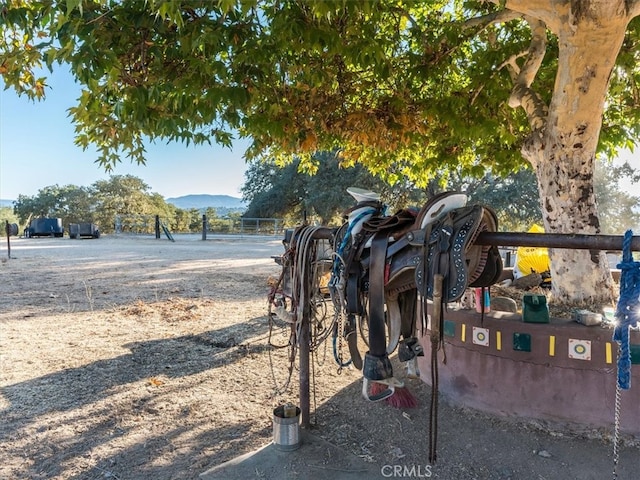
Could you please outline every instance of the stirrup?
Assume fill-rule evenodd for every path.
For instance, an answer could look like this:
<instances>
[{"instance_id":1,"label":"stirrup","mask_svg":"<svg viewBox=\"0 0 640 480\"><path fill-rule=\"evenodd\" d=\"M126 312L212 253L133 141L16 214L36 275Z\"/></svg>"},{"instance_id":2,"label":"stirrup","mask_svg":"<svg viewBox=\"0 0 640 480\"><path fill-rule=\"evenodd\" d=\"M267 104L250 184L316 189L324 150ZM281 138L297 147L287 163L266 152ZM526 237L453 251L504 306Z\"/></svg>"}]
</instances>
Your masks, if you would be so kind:
<instances>
[{"instance_id":1,"label":"stirrup","mask_svg":"<svg viewBox=\"0 0 640 480\"><path fill-rule=\"evenodd\" d=\"M401 362L405 362L415 358L417 356L424 356L424 351L422 346L416 337L408 337L410 338L405 338L399 343L398 350L398 358Z\"/></svg>"},{"instance_id":2,"label":"stirrup","mask_svg":"<svg viewBox=\"0 0 640 480\"><path fill-rule=\"evenodd\" d=\"M386 389L377 394L371 394L369 391L369 386L370 380L363 376L363 384L362 393L364 398L369 401L374 402L384 400L392 396L395 392L395 388L402 388L405 383L393 377L388 379L372 381L370 382L386 385L387 387Z\"/></svg>"}]
</instances>

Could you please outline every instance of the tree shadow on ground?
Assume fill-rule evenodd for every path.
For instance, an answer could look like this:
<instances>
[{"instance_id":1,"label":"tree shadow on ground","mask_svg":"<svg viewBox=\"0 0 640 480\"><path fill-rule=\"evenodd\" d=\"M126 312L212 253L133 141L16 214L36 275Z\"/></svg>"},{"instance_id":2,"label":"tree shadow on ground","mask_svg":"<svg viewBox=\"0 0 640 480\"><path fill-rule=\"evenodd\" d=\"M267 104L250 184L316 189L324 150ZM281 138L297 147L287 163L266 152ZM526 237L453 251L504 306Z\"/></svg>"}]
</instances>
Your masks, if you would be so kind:
<instances>
[{"instance_id":1,"label":"tree shadow on ground","mask_svg":"<svg viewBox=\"0 0 640 480\"><path fill-rule=\"evenodd\" d=\"M267 348L266 344L247 341L252 338L266 333L269 327L266 317L257 317L244 323L197 334L126 344L122 346L129 349L131 353L94 362L80 367L66 369L26 381L0 388L0 393L9 403L8 407L0 411L4 421L0 431L0 439L6 439L12 432L12 424L33 420L24 416L26 410L34 417L48 413L75 409L108 397L117 387L160 376L172 378L183 377L214 369L236 361L250 354L260 353Z\"/></svg>"},{"instance_id":2,"label":"tree shadow on ground","mask_svg":"<svg viewBox=\"0 0 640 480\"><path fill-rule=\"evenodd\" d=\"M271 426L250 419L232 424L221 418L210 418L205 402L221 400L207 399L205 390L223 381L242 381L242 379L215 379L217 369L247 359L263 357L268 347L264 339L269 324L264 316L246 321L241 327L235 325L194 335L126 344L132 353L94 362L86 366L64 370L0 389L0 393L10 404L1 412L3 420L0 430L0 451L10 460L0 467L0 478L65 478L81 479L104 478L194 478L207 467L210 452L230 458L240 451L248 449L257 436L267 438ZM96 454L107 443L110 454L103 458ZM180 463L178 476L169 464L176 461Z\"/></svg>"}]
</instances>

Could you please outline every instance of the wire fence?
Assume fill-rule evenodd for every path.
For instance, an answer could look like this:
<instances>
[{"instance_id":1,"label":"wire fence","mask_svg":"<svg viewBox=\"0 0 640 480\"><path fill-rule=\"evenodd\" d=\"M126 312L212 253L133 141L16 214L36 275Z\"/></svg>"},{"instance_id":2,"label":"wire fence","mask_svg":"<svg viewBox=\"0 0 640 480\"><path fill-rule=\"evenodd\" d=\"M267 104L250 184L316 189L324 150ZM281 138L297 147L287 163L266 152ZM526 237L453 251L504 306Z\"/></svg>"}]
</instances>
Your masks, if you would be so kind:
<instances>
[{"instance_id":1,"label":"wire fence","mask_svg":"<svg viewBox=\"0 0 640 480\"><path fill-rule=\"evenodd\" d=\"M254 218L232 217L228 218L220 217L209 218L203 214L200 222L181 223L178 219L162 217L157 215L116 215L114 225L116 234L155 234L159 236L160 228L165 228L174 233L202 233L204 239L209 234L275 235L284 235L285 226L283 219L275 218Z\"/></svg>"}]
</instances>

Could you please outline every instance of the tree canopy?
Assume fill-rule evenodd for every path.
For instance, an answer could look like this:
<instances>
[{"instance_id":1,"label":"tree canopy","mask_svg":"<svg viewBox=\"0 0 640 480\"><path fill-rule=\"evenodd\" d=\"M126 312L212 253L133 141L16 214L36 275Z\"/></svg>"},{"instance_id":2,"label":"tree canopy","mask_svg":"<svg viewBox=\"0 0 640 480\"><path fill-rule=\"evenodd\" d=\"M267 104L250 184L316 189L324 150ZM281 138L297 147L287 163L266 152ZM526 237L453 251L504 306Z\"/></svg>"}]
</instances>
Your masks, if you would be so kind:
<instances>
[{"instance_id":1,"label":"tree canopy","mask_svg":"<svg viewBox=\"0 0 640 480\"><path fill-rule=\"evenodd\" d=\"M404 175L425 182L445 167L460 166L481 176L489 165L501 174L514 170L523 161L519 151L530 130L526 113L507 104L514 88L514 75L524 75L523 66L536 35L544 33L543 53L535 78L536 94L548 104L558 66L557 32L533 30L526 14L496 4L517 5L523 2L433 1L423 2L384 0L306 2L302 1L229 0L216 2L143 0L52 1L6 1L1 11L0 72L6 85L35 99L46 96L46 69L65 63L83 88L79 102L69 110L77 127L77 143L82 146L97 145L104 166L116 164L123 154L138 162L144 162L144 139L161 139L200 143L215 141L228 146L235 131L254 140L248 156L286 156L340 148L345 163L359 161L393 181ZM639 131L637 64L638 27L629 28L614 70L600 148L608 150L631 143Z\"/></svg>"},{"instance_id":2,"label":"tree canopy","mask_svg":"<svg viewBox=\"0 0 640 480\"><path fill-rule=\"evenodd\" d=\"M408 178L422 187L445 171L457 168L465 175L510 174L527 162L536 174L546 231L557 233L600 233L593 183L596 151L610 154L621 146L631 147L640 132L638 0L430 0L426 1L366 0L361 1L221 0L215 2L146 0L36 0L28 2L7 0L0 11L0 72L6 85L35 99L46 95L46 68L67 64L83 89L77 105L69 109L77 128L77 144L97 146L102 164L108 168L125 156L144 163L144 141L156 139L229 144L234 133L253 139L247 155L289 161L294 153L311 172L317 167L312 153L339 149L343 166L360 163L392 184ZM588 252L552 251L554 291L560 298L610 298L611 279L603 254L595 264Z\"/></svg>"},{"instance_id":3,"label":"tree canopy","mask_svg":"<svg viewBox=\"0 0 640 480\"><path fill-rule=\"evenodd\" d=\"M299 174L300 160L296 159L292 163L282 166L277 165L275 161L251 161L245 176L245 182L242 188L243 197L250 202L244 217L288 217L299 224L306 217L316 216L323 225L340 225L343 212L353 206L353 199L347 194L346 189L351 186L371 189L382 194L387 198L392 197L386 194L389 190L389 186L358 165L348 168L341 168L336 153L320 152L313 156L317 166L315 175Z\"/></svg>"},{"instance_id":4,"label":"tree canopy","mask_svg":"<svg viewBox=\"0 0 640 480\"><path fill-rule=\"evenodd\" d=\"M409 182L404 185L391 186L372 175L359 165L349 168L342 168L336 155L328 152L322 152L313 157L319 168L315 175L302 174L298 172L299 160L280 167L273 161L254 161L250 163L242 189L245 200L250 202L245 217L268 217L287 218L287 224L300 223L306 213L311 221L319 220L322 225L341 225L343 213L354 205L354 201L345 191L350 186L357 186L376 191L391 213L406 207L419 208L429 198L444 190L437 180L432 181L422 190ZM496 213L501 231L528 231L533 224L543 224L534 172L527 168L523 168L507 177L498 177L489 172L480 178L464 176L458 171L449 171L446 178L447 188L467 194L470 202L490 205ZM640 174L627 163L617 166L600 159L595 172L595 188L601 213L602 232L606 234L623 234L628 227L640 228L640 196L624 191L620 184L623 179L630 178L636 182L640 181Z\"/></svg>"}]
</instances>

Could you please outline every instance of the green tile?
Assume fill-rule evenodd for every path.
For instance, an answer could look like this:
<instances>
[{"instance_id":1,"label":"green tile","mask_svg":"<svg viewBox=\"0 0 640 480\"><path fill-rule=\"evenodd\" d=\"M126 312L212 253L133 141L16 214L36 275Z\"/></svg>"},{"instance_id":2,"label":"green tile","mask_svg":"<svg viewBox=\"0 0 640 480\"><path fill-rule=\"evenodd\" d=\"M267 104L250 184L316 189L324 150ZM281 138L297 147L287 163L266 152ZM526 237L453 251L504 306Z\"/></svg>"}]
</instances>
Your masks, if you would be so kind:
<instances>
[{"instance_id":1,"label":"green tile","mask_svg":"<svg viewBox=\"0 0 640 480\"><path fill-rule=\"evenodd\" d=\"M634 364L640 364L640 344L631 344L630 347L631 363Z\"/></svg>"},{"instance_id":2,"label":"green tile","mask_svg":"<svg viewBox=\"0 0 640 480\"><path fill-rule=\"evenodd\" d=\"M443 332L445 336L454 337L455 337L456 325L454 321L448 320L444 320L443 324Z\"/></svg>"},{"instance_id":3,"label":"green tile","mask_svg":"<svg viewBox=\"0 0 640 480\"><path fill-rule=\"evenodd\" d=\"M518 351L531 352L531 335L526 333L513 333L513 349Z\"/></svg>"}]
</instances>

